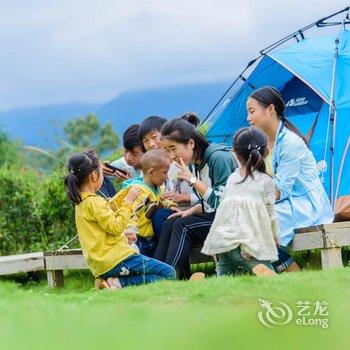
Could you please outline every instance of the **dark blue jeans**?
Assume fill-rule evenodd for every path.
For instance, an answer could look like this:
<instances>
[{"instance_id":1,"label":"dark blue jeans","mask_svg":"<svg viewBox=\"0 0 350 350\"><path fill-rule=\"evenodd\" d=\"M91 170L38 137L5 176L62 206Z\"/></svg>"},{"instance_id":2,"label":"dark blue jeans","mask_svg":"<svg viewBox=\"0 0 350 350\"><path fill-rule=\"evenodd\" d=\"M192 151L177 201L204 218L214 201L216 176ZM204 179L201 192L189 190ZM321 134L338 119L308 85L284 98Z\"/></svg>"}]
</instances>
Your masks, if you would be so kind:
<instances>
[{"instance_id":1,"label":"dark blue jeans","mask_svg":"<svg viewBox=\"0 0 350 350\"><path fill-rule=\"evenodd\" d=\"M273 266L276 272L281 272L283 271L290 265L295 261L292 256L288 253L288 247L283 246L279 246L278 249L278 261L272 262L272 266Z\"/></svg>"},{"instance_id":2,"label":"dark blue jeans","mask_svg":"<svg viewBox=\"0 0 350 350\"><path fill-rule=\"evenodd\" d=\"M101 276L102 278L106 279L110 277L118 277L122 287L133 285L137 285L149 283L164 279L172 280L176 279L175 269L167 264L140 254L134 254L129 257Z\"/></svg>"},{"instance_id":3,"label":"dark blue jeans","mask_svg":"<svg viewBox=\"0 0 350 350\"><path fill-rule=\"evenodd\" d=\"M140 253L140 254L144 255L148 257L153 257L155 249L156 249L157 242L155 237L146 238L139 236L137 238L136 245L138 246Z\"/></svg>"},{"instance_id":4,"label":"dark blue jeans","mask_svg":"<svg viewBox=\"0 0 350 350\"><path fill-rule=\"evenodd\" d=\"M162 230L163 223L165 222L170 215L174 213L171 209L158 208L155 212L152 218L152 224L153 228L157 241L159 241L159 238L161 234Z\"/></svg>"}]
</instances>

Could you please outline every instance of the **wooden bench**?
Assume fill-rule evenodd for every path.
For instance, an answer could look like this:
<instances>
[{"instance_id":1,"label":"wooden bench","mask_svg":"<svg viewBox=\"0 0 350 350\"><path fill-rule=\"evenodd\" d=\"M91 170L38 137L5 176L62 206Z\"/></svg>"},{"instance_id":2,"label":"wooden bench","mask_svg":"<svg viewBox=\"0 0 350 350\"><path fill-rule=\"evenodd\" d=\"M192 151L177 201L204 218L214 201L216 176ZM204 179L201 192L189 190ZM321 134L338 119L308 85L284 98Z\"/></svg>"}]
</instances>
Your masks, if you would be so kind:
<instances>
[{"instance_id":1,"label":"wooden bench","mask_svg":"<svg viewBox=\"0 0 350 350\"><path fill-rule=\"evenodd\" d=\"M350 223L348 220L347 222L343 222L319 225L295 230L295 235L291 247L291 251L302 251L316 249L321 249L321 257L322 269L326 269L343 267L341 247L350 245Z\"/></svg>"},{"instance_id":2,"label":"wooden bench","mask_svg":"<svg viewBox=\"0 0 350 350\"><path fill-rule=\"evenodd\" d=\"M32 253L22 254L16 255L4 256L0 256L0 275L6 275L27 272L31 272L40 271L45 269L44 262L44 254L41 252L36 252Z\"/></svg>"},{"instance_id":3,"label":"wooden bench","mask_svg":"<svg viewBox=\"0 0 350 350\"><path fill-rule=\"evenodd\" d=\"M47 277L48 285L53 288L58 287L62 287L64 283L63 270L68 269L72 270L77 269L88 269L85 259L82 253L81 249L72 249L68 250L54 251L44 252L45 268L47 272ZM189 260L190 264L210 262L213 262L213 258L200 253L201 247L195 247L191 253Z\"/></svg>"},{"instance_id":4,"label":"wooden bench","mask_svg":"<svg viewBox=\"0 0 350 350\"><path fill-rule=\"evenodd\" d=\"M82 253L81 249L66 250L23 254L17 255L0 257L0 275L7 275L16 273L46 270L47 274L48 285L52 287L59 287L63 286L63 270L68 269L88 269L87 265ZM291 247L292 252L304 251L308 250L317 249L321 249L321 255L322 269L338 268L343 266L341 251L341 247L350 245L350 222L337 223L327 224L297 229ZM212 262L213 258L204 255L200 253L201 247L195 247L192 252L189 259L191 264L208 262Z\"/></svg>"}]
</instances>

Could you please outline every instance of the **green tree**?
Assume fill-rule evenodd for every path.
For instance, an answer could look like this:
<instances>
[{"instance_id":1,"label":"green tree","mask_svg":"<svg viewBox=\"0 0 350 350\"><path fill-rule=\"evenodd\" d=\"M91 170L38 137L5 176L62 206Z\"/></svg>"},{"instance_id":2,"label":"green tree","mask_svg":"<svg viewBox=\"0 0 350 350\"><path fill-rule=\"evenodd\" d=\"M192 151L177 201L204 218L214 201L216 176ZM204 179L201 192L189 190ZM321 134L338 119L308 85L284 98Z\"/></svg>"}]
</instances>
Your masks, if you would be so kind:
<instances>
[{"instance_id":1,"label":"green tree","mask_svg":"<svg viewBox=\"0 0 350 350\"><path fill-rule=\"evenodd\" d=\"M98 117L92 114L88 114L87 116L69 120L64 127L64 131L66 135L68 143L74 147L80 149L92 148L96 150L96 152L103 155L116 150L119 143L119 138L117 133L113 129L112 125L109 123L101 125Z\"/></svg>"},{"instance_id":2,"label":"green tree","mask_svg":"<svg viewBox=\"0 0 350 350\"><path fill-rule=\"evenodd\" d=\"M19 159L19 157L18 144L10 140L8 136L2 131L0 129L0 167L6 164L12 164L16 163Z\"/></svg>"}]
</instances>

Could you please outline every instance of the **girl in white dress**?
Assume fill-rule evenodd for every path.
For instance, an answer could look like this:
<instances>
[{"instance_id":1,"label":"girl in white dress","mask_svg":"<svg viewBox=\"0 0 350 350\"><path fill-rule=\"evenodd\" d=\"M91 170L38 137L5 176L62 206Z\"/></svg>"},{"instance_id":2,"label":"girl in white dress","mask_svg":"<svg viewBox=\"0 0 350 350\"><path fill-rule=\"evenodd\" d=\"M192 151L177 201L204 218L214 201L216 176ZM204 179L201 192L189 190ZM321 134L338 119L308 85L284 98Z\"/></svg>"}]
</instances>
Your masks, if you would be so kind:
<instances>
[{"instance_id":1,"label":"girl in white dress","mask_svg":"<svg viewBox=\"0 0 350 350\"><path fill-rule=\"evenodd\" d=\"M212 226L203 246L202 253L209 255L218 255L217 274L221 275L234 274L239 266L247 272L259 275L276 275L270 262L277 260L278 228L274 207L275 199L275 187L273 179L266 172L264 159L268 154L266 135L258 129L251 127L240 129L235 135L233 141L233 149L240 164L240 168L235 171L229 178Z\"/></svg>"}]
</instances>

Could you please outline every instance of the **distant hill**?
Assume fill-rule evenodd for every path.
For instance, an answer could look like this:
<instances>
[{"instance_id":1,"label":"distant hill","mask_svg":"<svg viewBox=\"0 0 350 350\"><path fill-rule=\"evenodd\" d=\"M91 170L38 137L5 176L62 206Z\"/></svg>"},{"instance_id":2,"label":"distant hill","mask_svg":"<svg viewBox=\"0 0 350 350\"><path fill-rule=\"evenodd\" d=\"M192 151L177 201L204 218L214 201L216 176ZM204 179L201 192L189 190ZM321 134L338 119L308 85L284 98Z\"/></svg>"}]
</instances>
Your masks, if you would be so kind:
<instances>
[{"instance_id":1,"label":"distant hill","mask_svg":"<svg viewBox=\"0 0 350 350\"><path fill-rule=\"evenodd\" d=\"M212 83L189 84L177 86L145 89L126 92L121 94L107 103L99 104L70 103L58 105L51 105L11 110L0 113L0 128L7 132L12 138L19 139L25 144L48 148L55 148L58 144L58 140L63 138L62 128L68 119L94 112L98 115L102 123L111 122L114 127L120 134L131 124L140 122L149 115L159 115L170 118L188 111L197 112L202 119L209 111L227 87L229 82L216 82Z\"/></svg>"},{"instance_id":2,"label":"distant hill","mask_svg":"<svg viewBox=\"0 0 350 350\"><path fill-rule=\"evenodd\" d=\"M49 105L45 106L16 109L7 111L0 113L0 128L6 132L11 138L21 140L24 145L33 145L48 148L56 148L58 144L59 140L63 138L63 126L68 119L78 116L96 112L100 105L73 103L58 105Z\"/></svg>"}]
</instances>

